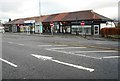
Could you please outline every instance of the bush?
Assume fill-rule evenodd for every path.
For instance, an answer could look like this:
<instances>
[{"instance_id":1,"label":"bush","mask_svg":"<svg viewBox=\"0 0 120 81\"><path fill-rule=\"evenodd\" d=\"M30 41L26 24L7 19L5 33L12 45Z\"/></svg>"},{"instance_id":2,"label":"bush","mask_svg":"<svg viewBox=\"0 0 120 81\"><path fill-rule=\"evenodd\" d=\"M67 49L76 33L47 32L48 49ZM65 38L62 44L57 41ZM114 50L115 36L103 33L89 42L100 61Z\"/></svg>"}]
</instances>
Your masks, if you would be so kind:
<instances>
[{"instance_id":1,"label":"bush","mask_svg":"<svg viewBox=\"0 0 120 81\"><path fill-rule=\"evenodd\" d=\"M104 37L108 37L112 35L120 35L120 28L102 28L100 32L101 32L101 36Z\"/></svg>"}]
</instances>

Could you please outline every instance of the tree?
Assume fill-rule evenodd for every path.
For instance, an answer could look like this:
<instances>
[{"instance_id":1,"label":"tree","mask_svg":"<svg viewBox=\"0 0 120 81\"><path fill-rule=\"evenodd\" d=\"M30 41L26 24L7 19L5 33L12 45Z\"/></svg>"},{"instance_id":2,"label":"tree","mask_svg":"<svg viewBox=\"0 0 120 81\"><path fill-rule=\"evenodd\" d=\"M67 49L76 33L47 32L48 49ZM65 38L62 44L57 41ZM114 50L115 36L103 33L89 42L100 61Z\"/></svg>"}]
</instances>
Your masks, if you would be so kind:
<instances>
[{"instance_id":1,"label":"tree","mask_svg":"<svg viewBox=\"0 0 120 81\"><path fill-rule=\"evenodd\" d=\"M11 20L11 18L9 18L9 23Z\"/></svg>"}]
</instances>

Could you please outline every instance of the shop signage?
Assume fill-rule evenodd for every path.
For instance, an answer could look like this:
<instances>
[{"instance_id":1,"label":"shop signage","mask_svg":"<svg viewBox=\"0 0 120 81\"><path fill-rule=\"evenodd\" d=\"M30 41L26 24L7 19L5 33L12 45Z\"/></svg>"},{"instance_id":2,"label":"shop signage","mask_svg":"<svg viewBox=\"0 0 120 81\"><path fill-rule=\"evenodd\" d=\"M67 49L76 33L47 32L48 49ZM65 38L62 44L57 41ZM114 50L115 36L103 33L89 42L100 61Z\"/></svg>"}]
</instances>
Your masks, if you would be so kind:
<instances>
[{"instance_id":1,"label":"shop signage","mask_svg":"<svg viewBox=\"0 0 120 81\"><path fill-rule=\"evenodd\" d=\"M60 22L61 27L62 26L62 22Z\"/></svg>"},{"instance_id":2,"label":"shop signage","mask_svg":"<svg viewBox=\"0 0 120 81\"><path fill-rule=\"evenodd\" d=\"M35 20L26 20L28 21L24 21L24 23L35 23Z\"/></svg>"},{"instance_id":3,"label":"shop signage","mask_svg":"<svg viewBox=\"0 0 120 81\"><path fill-rule=\"evenodd\" d=\"M49 26L54 27L54 24L52 23L49 24L51 25Z\"/></svg>"},{"instance_id":4,"label":"shop signage","mask_svg":"<svg viewBox=\"0 0 120 81\"><path fill-rule=\"evenodd\" d=\"M86 24L83 22L81 22L81 26L84 26Z\"/></svg>"}]
</instances>

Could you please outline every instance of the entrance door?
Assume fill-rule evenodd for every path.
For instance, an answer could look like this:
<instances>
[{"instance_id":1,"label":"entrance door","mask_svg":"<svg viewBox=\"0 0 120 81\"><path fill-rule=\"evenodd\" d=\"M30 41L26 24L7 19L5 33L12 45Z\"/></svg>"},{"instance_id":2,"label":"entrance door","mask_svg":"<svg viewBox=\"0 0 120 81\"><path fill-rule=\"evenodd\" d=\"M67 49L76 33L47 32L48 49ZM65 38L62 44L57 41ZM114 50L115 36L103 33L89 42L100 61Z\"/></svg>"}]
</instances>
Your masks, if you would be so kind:
<instances>
[{"instance_id":1,"label":"entrance door","mask_svg":"<svg viewBox=\"0 0 120 81\"><path fill-rule=\"evenodd\" d=\"M99 25L94 25L94 35L99 35Z\"/></svg>"}]
</instances>

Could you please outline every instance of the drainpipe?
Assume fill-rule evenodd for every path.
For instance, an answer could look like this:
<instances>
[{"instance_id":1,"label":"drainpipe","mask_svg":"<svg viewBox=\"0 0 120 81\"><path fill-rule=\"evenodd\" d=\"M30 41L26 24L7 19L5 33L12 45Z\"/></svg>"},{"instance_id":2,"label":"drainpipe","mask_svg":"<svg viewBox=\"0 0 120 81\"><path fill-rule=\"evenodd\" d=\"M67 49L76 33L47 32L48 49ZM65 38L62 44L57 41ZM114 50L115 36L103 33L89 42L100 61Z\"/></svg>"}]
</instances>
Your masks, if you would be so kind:
<instances>
[{"instance_id":1,"label":"drainpipe","mask_svg":"<svg viewBox=\"0 0 120 81\"><path fill-rule=\"evenodd\" d=\"M92 20L91 27L91 34L93 37L94 33L94 20Z\"/></svg>"}]
</instances>

